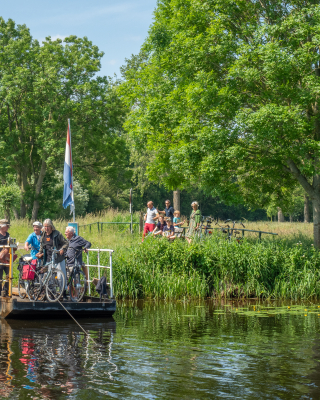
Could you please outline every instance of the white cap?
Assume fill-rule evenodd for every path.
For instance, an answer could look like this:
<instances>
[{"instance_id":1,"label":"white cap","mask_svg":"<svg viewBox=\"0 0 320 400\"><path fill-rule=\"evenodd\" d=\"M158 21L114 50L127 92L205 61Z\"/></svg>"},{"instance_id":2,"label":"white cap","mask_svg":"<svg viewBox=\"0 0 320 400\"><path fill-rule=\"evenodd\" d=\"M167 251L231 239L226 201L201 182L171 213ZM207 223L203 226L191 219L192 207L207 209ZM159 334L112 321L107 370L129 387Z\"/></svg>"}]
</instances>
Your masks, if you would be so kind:
<instances>
[{"instance_id":1,"label":"white cap","mask_svg":"<svg viewBox=\"0 0 320 400\"><path fill-rule=\"evenodd\" d=\"M36 220L33 224L33 226L35 226L42 227L42 226L41 222L37 221Z\"/></svg>"}]
</instances>

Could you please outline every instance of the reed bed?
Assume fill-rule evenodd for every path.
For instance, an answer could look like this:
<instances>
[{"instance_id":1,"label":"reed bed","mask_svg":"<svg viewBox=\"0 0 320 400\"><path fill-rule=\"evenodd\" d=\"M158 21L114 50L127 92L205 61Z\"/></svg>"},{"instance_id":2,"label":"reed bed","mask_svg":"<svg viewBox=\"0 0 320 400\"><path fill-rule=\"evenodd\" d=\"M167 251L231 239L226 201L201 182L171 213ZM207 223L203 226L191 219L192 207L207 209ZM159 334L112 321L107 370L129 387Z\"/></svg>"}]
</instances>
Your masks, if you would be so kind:
<instances>
[{"instance_id":1,"label":"reed bed","mask_svg":"<svg viewBox=\"0 0 320 400\"><path fill-rule=\"evenodd\" d=\"M117 298L130 299L146 298L159 299L209 298L246 298L305 299L313 297L320 297L319 272L320 268L320 253L312 247L312 224L263 222L245 222L246 228L256 230L275 232L280 236L263 235L261 243L259 243L257 234L247 234L241 246L235 242L229 243L221 233L217 232L210 237L189 245L183 240L176 240L173 244L162 238L149 238L142 244L137 225L132 236L129 231L129 226L105 225L103 232L99 232L96 225L89 231L88 227L81 229L80 234L90 241L94 248L110 248L116 251L113 258L114 274L114 293ZM78 220L80 225L101 221L119 222L130 221L130 214L109 210L108 212L96 215L90 215ZM31 223L27 220L13 220L9 232L21 245L32 231ZM57 229L64 233L67 221L59 220L54 222ZM101 255L101 264L107 265L107 255ZM91 263L96 263L96 254L91 254ZM139 221L139 214L134 214L134 221ZM92 270L92 276L97 276L97 270ZM18 251L19 255L25 253L23 249ZM17 279L17 272L15 268L15 276Z\"/></svg>"},{"instance_id":2,"label":"reed bed","mask_svg":"<svg viewBox=\"0 0 320 400\"><path fill-rule=\"evenodd\" d=\"M314 249L312 245L305 245L301 242L294 243L290 240L259 241L247 239L240 245L235 242L230 243L218 234L190 245L183 241L177 241L170 243L166 240L149 238L142 246L135 246L117 254L115 261L115 292L118 298L125 298L134 299L138 298L171 299L194 298L263 298L286 299L303 299L320 297L320 253Z\"/></svg>"}]
</instances>

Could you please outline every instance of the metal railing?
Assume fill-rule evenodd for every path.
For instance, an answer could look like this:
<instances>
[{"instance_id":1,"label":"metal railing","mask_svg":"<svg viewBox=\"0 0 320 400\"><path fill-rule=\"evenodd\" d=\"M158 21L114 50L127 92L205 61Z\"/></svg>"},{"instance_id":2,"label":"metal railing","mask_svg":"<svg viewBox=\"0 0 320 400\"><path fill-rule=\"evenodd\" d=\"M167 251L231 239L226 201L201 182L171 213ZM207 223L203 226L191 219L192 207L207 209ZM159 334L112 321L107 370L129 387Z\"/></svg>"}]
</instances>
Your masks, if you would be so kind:
<instances>
[{"instance_id":1,"label":"metal railing","mask_svg":"<svg viewBox=\"0 0 320 400\"><path fill-rule=\"evenodd\" d=\"M88 275L87 281L88 283L88 291L90 296L91 294L91 288L90 283L93 282L90 278L90 267L93 267L98 268L98 279L100 279L101 275L101 269L109 269L109 273L110 273L109 277L110 293L110 298L114 297L113 296L113 286L112 265L112 254L115 250L107 249L90 249L92 248L88 249L87 258L87 263L85 266L87 267ZM100 264L100 253L102 252L109 252L109 266L105 266ZM89 255L90 252L97 252L97 263L96 265L90 264Z\"/></svg>"},{"instance_id":2,"label":"metal railing","mask_svg":"<svg viewBox=\"0 0 320 400\"><path fill-rule=\"evenodd\" d=\"M13 243L9 245L0 246L0 251L5 248L10 249L9 252L10 259L9 260L9 264L7 263L0 263L1 266L4 266L9 267L9 272L8 276L9 282L9 287L8 296L11 297L12 297L12 289L13 271L13 267L14 251L17 250L18 246L18 243ZM2 282L6 280L7 279L3 279L1 283L1 288L2 286Z\"/></svg>"},{"instance_id":3,"label":"metal railing","mask_svg":"<svg viewBox=\"0 0 320 400\"><path fill-rule=\"evenodd\" d=\"M130 225L130 230L132 233L133 227L133 225L138 225L141 223L137 222L132 222L128 221L130 222L96 222L88 224L80 225L79 226L79 235L80 233L80 228L84 228L88 226L89 226L89 230L91 234L91 226L97 224L98 233L99 232L103 232L103 224L118 225Z\"/></svg>"},{"instance_id":4,"label":"metal railing","mask_svg":"<svg viewBox=\"0 0 320 400\"><path fill-rule=\"evenodd\" d=\"M279 234L277 233L269 232L256 230L252 230L239 228L225 227L213 227L202 225L200 227L201 231L201 233L203 229L205 235L207 235L213 231L214 230L219 230L224 233L227 233L227 237L231 238L230 234L232 235L234 231L241 231L242 233L242 237L244 237L244 232L249 232L258 233L259 235L259 240L261 240L262 233L263 234L267 234L276 236ZM183 229L183 234L182 232L180 238L185 238L186 230L188 229L188 225L187 227L180 227L182 226L178 227Z\"/></svg>"}]
</instances>

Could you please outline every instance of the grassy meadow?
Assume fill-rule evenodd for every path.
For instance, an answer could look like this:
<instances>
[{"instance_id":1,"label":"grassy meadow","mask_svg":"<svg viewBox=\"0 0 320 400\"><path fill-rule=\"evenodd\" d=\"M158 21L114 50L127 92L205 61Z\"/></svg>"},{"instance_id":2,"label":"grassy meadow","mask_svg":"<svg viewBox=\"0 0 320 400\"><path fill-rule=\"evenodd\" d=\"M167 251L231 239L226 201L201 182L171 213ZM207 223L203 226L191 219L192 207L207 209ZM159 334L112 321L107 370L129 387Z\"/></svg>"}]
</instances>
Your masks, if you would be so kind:
<instances>
[{"instance_id":1,"label":"grassy meadow","mask_svg":"<svg viewBox=\"0 0 320 400\"><path fill-rule=\"evenodd\" d=\"M262 242L258 242L258 234L246 232L244 242L240 245L235 242L229 243L221 232L216 231L212 236L188 245L184 240L176 240L173 244L162 238L147 238L142 245L138 225L135 225L133 236L129 231L129 225L104 225L103 230L99 232L96 224L91 227L91 233L88 226L80 228L80 235L92 242L92 248L108 248L114 250L113 263L114 290L116 298L151 298L155 299L218 298L224 297L241 298L287 298L294 299L320 297L320 253L312 247L312 224L296 223L281 223L260 221L244 223L247 229L267 231L278 233L278 236L262 235ZM111 210L99 215L90 215L78 219L79 226L97 222L130 222L130 214ZM25 220L13 220L9 232L22 245L32 229L31 223ZM64 233L67 221L59 220L54 222L56 228ZM107 263L107 255L101 255L101 264ZM92 254L90 263L97 263L96 255ZM139 214L134 214L134 221L139 222ZM97 271L92 269L91 276L97 276ZM26 252L20 249L17 253L22 254Z\"/></svg>"}]
</instances>

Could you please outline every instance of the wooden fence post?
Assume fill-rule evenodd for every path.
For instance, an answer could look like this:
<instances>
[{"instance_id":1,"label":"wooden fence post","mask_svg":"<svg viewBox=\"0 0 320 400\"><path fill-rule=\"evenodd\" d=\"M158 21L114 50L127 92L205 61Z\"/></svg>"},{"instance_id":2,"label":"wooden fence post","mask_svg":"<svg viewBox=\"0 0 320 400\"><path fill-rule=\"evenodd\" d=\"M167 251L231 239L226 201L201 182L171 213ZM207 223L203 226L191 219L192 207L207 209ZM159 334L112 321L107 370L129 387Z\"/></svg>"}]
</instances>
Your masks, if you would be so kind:
<instances>
[{"instance_id":1,"label":"wooden fence post","mask_svg":"<svg viewBox=\"0 0 320 400\"><path fill-rule=\"evenodd\" d=\"M143 230L143 213L141 210L139 220L139 234L141 234Z\"/></svg>"}]
</instances>

